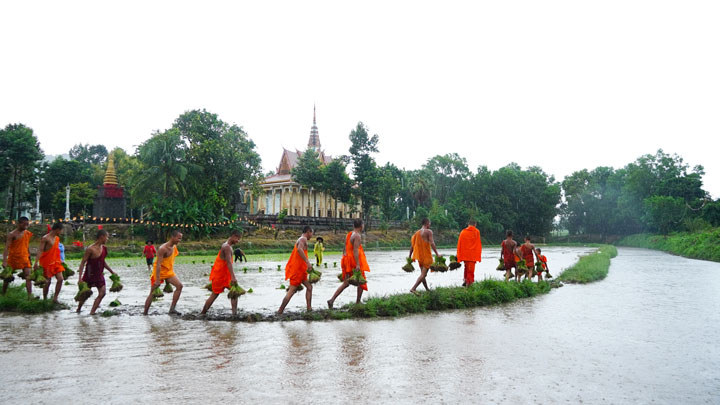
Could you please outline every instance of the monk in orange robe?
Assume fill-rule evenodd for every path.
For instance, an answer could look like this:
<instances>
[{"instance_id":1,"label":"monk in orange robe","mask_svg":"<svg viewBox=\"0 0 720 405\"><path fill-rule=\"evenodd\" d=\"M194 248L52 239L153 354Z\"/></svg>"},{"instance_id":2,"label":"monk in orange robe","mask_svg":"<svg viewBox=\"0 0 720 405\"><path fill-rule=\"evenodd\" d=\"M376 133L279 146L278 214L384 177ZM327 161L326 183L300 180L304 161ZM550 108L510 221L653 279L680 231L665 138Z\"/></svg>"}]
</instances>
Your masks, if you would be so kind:
<instances>
[{"instance_id":1,"label":"monk in orange robe","mask_svg":"<svg viewBox=\"0 0 720 405\"><path fill-rule=\"evenodd\" d=\"M412 294L419 295L416 288L422 283L428 292L430 290L426 281L426 277L429 269L433 262L432 251L434 251L436 255L441 257L437 250L433 237L433 233L430 228L431 222L428 218L423 218L421 222L421 228L412 236L409 256L413 261L417 260L421 270L420 275L410 291Z\"/></svg>"},{"instance_id":2,"label":"monk in orange robe","mask_svg":"<svg viewBox=\"0 0 720 405\"><path fill-rule=\"evenodd\" d=\"M43 289L43 298L47 300L47 297L53 276L56 280L55 293L53 297L53 302L57 303L64 279L62 273L64 270L61 259L61 255L59 247L59 236L62 232L62 223L55 223L51 228L50 232L45 235L41 238L39 250L40 253L35 262L34 269L38 269L39 266L42 266L44 275L47 281Z\"/></svg>"},{"instance_id":3,"label":"monk in orange robe","mask_svg":"<svg viewBox=\"0 0 720 405\"><path fill-rule=\"evenodd\" d=\"M474 281L475 262L481 262L482 247L481 236L477 227L477 221L470 220L467 227L461 231L458 240L456 257L459 262L464 262L464 279L463 286L470 286Z\"/></svg>"},{"instance_id":4,"label":"monk in orange robe","mask_svg":"<svg viewBox=\"0 0 720 405\"><path fill-rule=\"evenodd\" d=\"M200 315L205 315L216 299L224 290L230 288L231 282L237 282L233 269L233 251L232 247L240 240L241 234L239 230L233 230L230 236L225 243L223 243L215 260L209 276L212 286L212 293L207 300ZM237 298L231 298L232 316L237 315Z\"/></svg>"},{"instance_id":5,"label":"monk in orange robe","mask_svg":"<svg viewBox=\"0 0 720 405\"><path fill-rule=\"evenodd\" d=\"M171 232L170 240L159 247L151 276L151 285L150 292L146 300L143 314L147 315L153 299L153 291L166 281L175 287L172 302L169 311L169 315L182 315L176 310L176 306L182 291L183 285L174 272L174 259L179 253L177 246L182 239L183 233L177 229Z\"/></svg>"},{"instance_id":6,"label":"monk in orange robe","mask_svg":"<svg viewBox=\"0 0 720 405\"><path fill-rule=\"evenodd\" d=\"M296 241L295 245L285 269L285 279L290 281L290 285L277 313L282 314L285 308L296 291L301 284L305 286L306 290L306 300L308 312L312 310L311 302L312 300L312 285L308 280L308 270L312 269L312 265L309 260L307 255L308 245L308 240L312 237L313 231L311 227L306 225L300 238Z\"/></svg>"},{"instance_id":7,"label":"monk in orange robe","mask_svg":"<svg viewBox=\"0 0 720 405\"><path fill-rule=\"evenodd\" d=\"M538 262L540 262L542 267L542 271L538 271L537 276L538 274L538 281L542 281L543 279L542 273L544 272L549 274L549 272L547 264L547 259L545 255L542 255L542 252L540 248L537 248L536 251Z\"/></svg>"},{"instance_id":8,"label":"monk in orange robe","mask_svg":"<svg viewBox=\"0 0 720 405\"><path fill-rule=\"evenodd\" d=\"M365 273L370 271L362 245L362 238L361 236L364 226L362 219L355 219L353 223L354 230L347 234L341 264L343 277L343 281L334 294L331 299L327 301L328 308L332 310L336 298L349 286L349 279L353 274L355 270L361 271L364 278L366 277ZM357 293L356 304L360 303L363 292L368 290L367 283L357 286Z\"/></svg>"},{"instance_id":9,"label":"monk in orange robe","mask_svg":"<svg viewBox=\"0 0 720 405\"><path fill-rule=\"evenodd\" d=\"M20 217L17 223L16 229L9 233L7 236L3 257L2 266L5 267L9 266L13 270L22 270L26 279L30 275L32 268L32 264L30 260L29 246L29 242L33 234L28 230L29 220L27 217ZM28 298L32 298L32 282L26 282L26 287ZM10 283L4 281L2 292L4 296Z\"/></svg>"},{"instance_id":10,"label":"monk in orange robe","mask_svg":"<svg viewBox=\"0 0 720 405\"><path fill-rule=\"evenodd\" d=\"M506 272L505 277L505 281L508 281L513 276L512 269L516 268L515 276L517 281L519 281L519 273L517 270L517 262L520 258L516 255L517 251L517 243L513 239L513 233L511 229L506 232L506 238L501 244L501 259L503 259L504 265Z\"/></svg>"},{"instance_id":11,"label":"monk in orange robe","mask_svg":"<svg viewBox=\"0 0 720 405\"><path fill-rule=\"evenodd\" d=\"M522 257L525 261L528 270L525 275L525 279L532 278L532 271L534 267L534 256L537 254L535 246L531 242L530 236L525 236L523 245L520 246L520 250L522 254Z\"/></svg>"}]
</instances>

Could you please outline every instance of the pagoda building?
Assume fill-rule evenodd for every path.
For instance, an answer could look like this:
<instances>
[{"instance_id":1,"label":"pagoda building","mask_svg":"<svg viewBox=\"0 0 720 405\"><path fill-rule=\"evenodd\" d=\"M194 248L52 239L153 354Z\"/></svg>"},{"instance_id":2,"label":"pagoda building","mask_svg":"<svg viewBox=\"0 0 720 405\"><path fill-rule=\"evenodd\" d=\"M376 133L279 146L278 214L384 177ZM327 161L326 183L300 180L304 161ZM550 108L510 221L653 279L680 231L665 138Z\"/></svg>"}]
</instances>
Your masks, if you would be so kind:
<instances>
[{"instance_id":1,"label":"pagoda building","mask_svg":"<svg viewBox=\"0 0 720 405\"><path fill-rule=\"evenodd\" d=\"M258 195L252 195L249 190L245 192L246 205L251 214L276 215L286 209L289 216L345 218L358 217L359 205L353 210L351 206L339 201L335 205L335 199L324 193L301 185L293 180L291 173L303 152L297 150L291 151L284 148L281 157L274 174L264 179L261 183L262 192ZM316 151L322 164L329 164L333 158L322 150L316 119L316 113L314 108L312 125L307 149Z\"/></svg>"},{"instance_id":2,"label":"pagoda building","mask_svg":"<svg viewBox=\"0 0 720 405\"><path fill-rule=\"evenodd\" d=\"M93 212L93 217L114 218L126 218L126 200L124 194L124 189L119 185L114 166L114 159L112 155L108 158L108 166L103 181L103 185L98 186L98 193L94 201Z\"/></svg>"}]
</instances>

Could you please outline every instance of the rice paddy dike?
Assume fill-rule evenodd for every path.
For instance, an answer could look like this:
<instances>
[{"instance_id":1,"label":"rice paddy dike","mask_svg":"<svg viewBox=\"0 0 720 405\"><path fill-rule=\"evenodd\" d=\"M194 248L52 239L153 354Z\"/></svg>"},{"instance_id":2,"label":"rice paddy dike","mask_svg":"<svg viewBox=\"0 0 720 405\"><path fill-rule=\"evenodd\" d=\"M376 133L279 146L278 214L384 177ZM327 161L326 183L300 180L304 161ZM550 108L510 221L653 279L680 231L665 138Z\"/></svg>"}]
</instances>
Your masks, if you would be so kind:
<instances>
[{"instance_id":1,"label":"rice paddy dike","mask_svg":"<svg viewBox=\"0 0 720 405\"><path fill-rule=\"evenodd\" d=\"M676 255L696 259L720 262L720 228L716 228L705 231L673 233L669 235L639 234L631 235L623 238L616 243L619 246L642 248L664 251Z\"/></svg>"},{"instance_id":2,"label":"rice paddy dike","mask_svg":"<svg viewBox=\"0 0 720 405\"><path fill-rule=\"evenodd\" d=\"M580 258L576 264L562 272L557 278L558 281L570 283L578 283L583 284L604 279L608 275L611 259L616 257L618 253L616 248L611 245L602 245L594 252Z\"/></svg>"},{"instance_id":3,"label":"rice paddy dike","mask_svg":"<svg viewBox=\"0 0 720 405\"><path fill-rule=\"evenodd\" d=\"M249 292L240 299L238 317L230 316L224 293L214 304L207 316L201 317L199 312L208 293L204 287L215 256L177 256L176 270L185 287L179 304L186 320L204 320L259 322L379 318L400 316L428 312L471 308L504 304L531 297L547 294L558 282L506 282L502 279L504 272L495 271L499 248L485 248L483 255L483 262L477 265L476 274L477 283L468 288L458 286L462 281L462 270L428 274L431 291L418 290L421 296L406 293L420 272L405 273L401 268L406 252L372 251L367 252L372 267L368 277L370 292L364 295L364 303L354 305L355 290L351 287L338 299L335 310L326 309L325 300L330 297L339 284L335 276L339 271L340 253L326 253L324 266L317 268L325 274L314 287L312 312L304 312L305 293L296 294L285 314L279 316L274 313L288 286L283 270L288 253L276 254L250 255L250 263L234 263L240 285ZM125 288L119 293L108 293L97 312L104 316L127 315L133 316L141 313L142 302L148 293L148 271L142 258L108 259L108 264L120 274ZM583 247L547 247L542 250L550 259L551 270L557 277L563 268L571 267L596 248ZM64 309L69 307L40 306L47 301L39 300L27 301L24 289L17 281L11 288L16 304L25 302L39 307L30 309L26 306L0 306L0 311L14 311L32 313ZM73 297L77 291L77 278L73 275L61 291L60 301L74 307ZM151 306L150 315L166 315L170 295L166 295ZM69 260L70 267L76 270L79 260ZM88 311L94 296L86 302L84 312ZM454 254L452 249L441 250L442 255ZM112 307L108 304L117 299L120 305ZM39 289L33 288L34 295L40 294Z\"/></svg>"}]
</instances>

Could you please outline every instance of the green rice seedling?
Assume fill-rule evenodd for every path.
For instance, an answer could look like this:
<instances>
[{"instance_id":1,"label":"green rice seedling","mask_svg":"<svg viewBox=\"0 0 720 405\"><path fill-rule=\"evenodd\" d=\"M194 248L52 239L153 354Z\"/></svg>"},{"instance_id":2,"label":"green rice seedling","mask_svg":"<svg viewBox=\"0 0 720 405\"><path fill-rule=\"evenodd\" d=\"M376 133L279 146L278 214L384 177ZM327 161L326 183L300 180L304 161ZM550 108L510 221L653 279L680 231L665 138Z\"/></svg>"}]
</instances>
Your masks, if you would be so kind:
<instances>
[{"instance_id":1,"label":"green rice seedling","mask_svg":"<svg viewBox=\"0 0 720 405\"><path fill-rule=\"evenodd\" d=\"M174 291L174 290L171 284L166 281L165 286L163 290L164 293L173 293Z\"/></svg>"},{"instance_id":2,"label":"green rice seedling","mask_svg":"<svg viewBox=\"0 0 720 405\"><path fill-rule=\"evenodd\" d=\"M121 283L119 275L115 274L111 274L109 277L112 282L111 289L110 287L110 292L120 292L123 288L123 284Z\"/></svg>"},{"instance_id":3,"label":"green rice seedling","mask_svg":"<svg viewBox=\"0 0 720 405\"><path fill-rule=\"evenodd\" d=\"M64 271L62 272L63 276L63 278L67 280L68 279L75 274L75 270L74 272L65 262L62 262L63 268L64 266Z\"/></svg>"},{"instance_id":4,"label":"green rice seedling","mask_svg":"<svg viewBox=\"0 0 720 405\"><path fill-rule=\"evenodd\" d=\"M407 272L413 272L415 269L413 263L414 262L412 258L408 257L406 259L406 264L402 266L402 269Z\"/></svg>"},{"instance_id":5,"label":"green rice seedling","mask_svg":"<svg viewBox=\"0 0 720 405\"><path fill-rule=\"evenodd\" d=\"M74 298L74 300L78 302L82 302L86 300L93 295L93 293L86 282L81 281L79 282L78 283L78 292Z\"/></svg>"},{"instance_id":6,"label":"green rice seedling","mask_svg":"<svg viewBox=\"0 0 720 405\"><path fill-rule=\"evenodd\" d=\"M113 307L117 307L123 304L117 299L116 299L108 304L110 305L108 306Z\"/></svg>"},{"instance_id":7,"label":"green rice seedling","mask_svg":"<svg viewBox=\"0 0 720 405\"><path fill-rule=\"evenodd\" d=\"M312 269L308 271L308 276L309 282L313 284L319 281L321 277L322 273L314 269Z\"/></svg>"},{"instance_id":8,"label":"green rice seedling","mask_svg":"<svg viewBox=\"0 0 720 405\"><path fill-rule=\"evenodd\" d=\"M349 278L349 284L356 286L359 286L367 283L367 281L363 276L361 271L357 269L353 271L353 275Z\"/></svg>"},{"instance_id":9,"label":"green rice seedling","mask_svg":"<svg viewBox=\"0 0 720 405\"><path fill-rule=\"evenodd\" d=\"M243 288L238 285L237 282L232 282L228 296L229 299L236 299L245 294L246 292Z\"/></svg>"},{"instance_id":10,"label":"green rice seedling","mask_svg":"<svg viewBox=\"0 0 720 405\"><path fill-rule=\"evenodd\" d=\"M163 297L164 295L163 291L162 290L160 287L158 287L153 290L152 295L153 299L158 299Z\"/></svg>"}]
</instances>

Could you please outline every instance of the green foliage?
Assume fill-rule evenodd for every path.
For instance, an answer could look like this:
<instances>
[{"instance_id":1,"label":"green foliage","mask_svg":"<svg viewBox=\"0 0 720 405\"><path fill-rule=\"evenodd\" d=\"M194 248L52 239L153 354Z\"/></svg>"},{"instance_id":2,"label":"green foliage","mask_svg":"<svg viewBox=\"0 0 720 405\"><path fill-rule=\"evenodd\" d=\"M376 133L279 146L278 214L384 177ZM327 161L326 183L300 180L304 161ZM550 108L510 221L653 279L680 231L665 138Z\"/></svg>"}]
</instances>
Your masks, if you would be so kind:
<instances>
[{"instance_id":1,"label":"green foliage","mask_svg":"<svg viewBox=\"0 0 720 405\"><path fill-rule=\"evenodd\" d=\"M26 185L35 182L35 169L44 155L40 148L38 140L31 129L22 124L8 124L4 129L0 130L0 194L9 188L10 200L6 210L9 218L17 218L19 214L19 204L26 191Z\"/></svg>"},{"instance_id":2,"label":"green foliage","mask_svg":"<svg viewBox=\"0 0 720 405\"><path fill-rule=\"evenodd\" d=\"M24 285L22 286L10 286L5 295L0 295L0 311L10 312L33 313L41 313L63 308L63 306L55 306L52 300L45 300L35 299L29 300Z\"/></svg>"},{"instance_id":3,"label":"green foliage","mask_svg":"<svg viewBox=\"0 0 720 405\"><path fill-rule=\"evenodd\" d=\"M69 154L70 159L83 163L89 166L92 165L100 165L104 163L108 156L107 148L103 145L92 145L79 143L75 145L70 149Z\"/></svg>"},{"instance_id":4,"label":"green foliage","mask_svg":"<svg viewBox=\"0 0 720 405\"><path fill-rule=\"evenodd\" d=\"M379 201L380 179L381 175L374 158L371 157L371 153L379 152L377 146L379 139L377 134L370 136L366 127L362 122L359 122L354 130L352 130L349 137L351 142L351 146L349 150L353 165L353 173L356 186L353 193L361 200L362 216L367 225L369 222L371 208L377 205Z\"/></svg>"},{"instance_id":5,"label":"green foliage","mask_svg":"<svg viewBox=\"0 0 720 405\"><path fill-rule=\"evenodd\" d=\"M175 128L161 133L157 132L149 139L138 147L137 155L142 168L138 173L130 193L135 201L146 203L151 202L153 198L182 198L187 195L185 182L191 166L186 163L186 150L179 133Z\"/></svg>"},{"instance_id":6,"label":"green foliage","mask_svg":"<svg viewBox=\"0 0 720 405\"><path fill-rule=\"evenodd\" d=\"M85 182L81 183L70 184L70 212L71 216L75 216L86 215L92 212L92 207L94 199L97 193L97 190L91 187L89 183ZM53 208L54 212L65 212L66 192L63 187L63 189L56 192L53 197Z\"/></svg>"},{"instance_id":7,"label":"green foliage","mask_svg":"<svg viewBox=\"0 0 720 405\"><path fill-rule=\"evenodd\" d=\"M685 205L685 201L678 197L664 196L654 196L646 198L644 202L646 212L642 219L647 223L649 229L653 231L657 231L664 235L666 235L673 230L678 229L685 217L687 209Z\"/></svg>"},{"instance_id":8,"label":"green foliage","mask_svg":"<svg viewBox=\"0 0 720 405\"><path fill-rule=\"evenodd\" d=\"M41 210L46 213L50 212L57 217L62 217L64 214L64 195L66 186L69 184L75 185L85 183L94 188L101 183L93 181L93 167L88 164L73 160L67 160L59 156L51 162L43 164L39 175L40 180ZM63 201L62 205L56 204L55 198L58 193L63 193Z\"/></svg>"},{"instance_id":9,"label":"green foliage","mask_svg":"<svg viewBox=\"0 0 720 405\"><path fill-rule=\"evenodd\" d=\"M597 251L588 255L582 256L576 264L562 272L557 280L570 283L579 283L583 284L603 279L607 276L609 269L611 258L617 257L617 250L614 246L608 245L602 245Z\"/></svg>"},{"instance_id":10,"label":"green foliage","mask_svg":"<svg viewBox=\"0 0 720 405\"><path fill-rule=\"evenodd\" d=\"M655 249L690 258L720 262L720 228L716 228L697 232L690 233L684 232L674 233L669 235L663 236L648 234L637 234L628 236L617 242L618 245L624 246Z\"/></svg>"}]
</instances>

